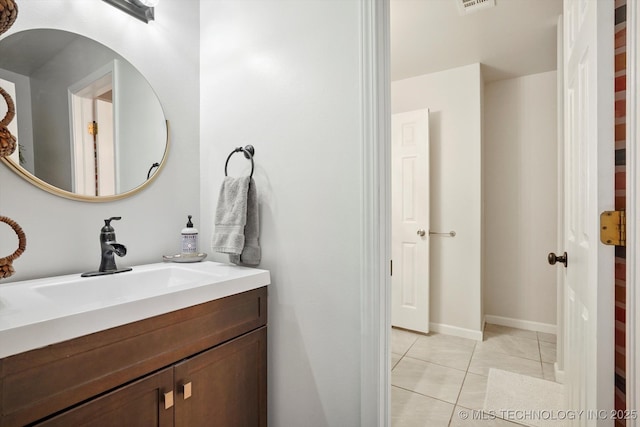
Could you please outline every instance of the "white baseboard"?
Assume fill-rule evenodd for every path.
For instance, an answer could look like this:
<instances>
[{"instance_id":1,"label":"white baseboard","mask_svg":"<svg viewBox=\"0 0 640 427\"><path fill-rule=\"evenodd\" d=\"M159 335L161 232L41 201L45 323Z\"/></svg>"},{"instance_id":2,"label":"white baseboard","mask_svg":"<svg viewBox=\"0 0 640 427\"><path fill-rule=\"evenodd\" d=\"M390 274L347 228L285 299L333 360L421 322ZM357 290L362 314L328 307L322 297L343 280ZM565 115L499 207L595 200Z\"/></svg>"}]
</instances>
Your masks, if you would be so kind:
<instances>
[{"instance_id":1,"label":"white baseboard","mask_svg":"<svg viewBox=\"0 0 640 427\"><path fill-rule=\"evenodd\" d=\"M491 315L485 315L485 322L487 323L516 328L533 331L548 333L553 334L557 334L557 329L556 325L543 323L524 320Z\"/></svg>"},{"instance_id":2,"label":"white baseboard","mask_svg":"<svg viewBox=\"0 0 640 427\"><path fill-rule=\"evenodd\" d=\"M555 381L559 383L564 384L564 381L565 371L558 368L558 362L555 362L554 365Z\"/></svg>"},{"instance_id":3,"label":"white baseboard","mask_svg":"<svg viewBox=\"0 0 640 427\"><path fill-rule=\"evenodd\" d=\"M444 324L429 323L430 331L464 338L471 339L478 341L483 341L483 332Z\"/></svg>"}]
</instances>

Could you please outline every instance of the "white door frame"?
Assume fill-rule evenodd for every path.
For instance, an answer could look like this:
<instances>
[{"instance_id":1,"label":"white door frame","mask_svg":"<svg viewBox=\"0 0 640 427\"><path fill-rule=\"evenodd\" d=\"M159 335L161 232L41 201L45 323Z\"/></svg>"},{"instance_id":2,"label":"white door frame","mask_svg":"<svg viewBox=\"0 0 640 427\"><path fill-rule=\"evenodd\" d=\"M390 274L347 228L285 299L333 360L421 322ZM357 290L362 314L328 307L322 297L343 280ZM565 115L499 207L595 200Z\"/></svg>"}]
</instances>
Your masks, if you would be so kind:
<instances>
[{"instance_id":1,"label":"white door frame","mask_svg":"<svg viewBox=\"0 0 640 427\"><path fill-rule=\"evenodd\" d=\"M640 162L640 150L638 146L640 139L640 100L636 93L640 88L640 54L639 50L640 38L640 7L635 0L627 1L627 78L626 145L626 200L627 223L626 250L626 343L627 350L626 367L626 390L627 410L640 411L640 371L638 367L640 352L640 315L636 314L640 307L640 293L637 289L640 277L640 253L638 246L640 239L640 209L637 209L640 173L638 169ZM640 420L628 420L628 426L640 426Z\"/></svg>"},{"instance_id":2,"label":"white door frame","mask_svg":"<svg viewBox=\"0 0 640 427\"><path fill-rule=\"evenodd\" d=\"M364 0L360 3L361 17L361 60L362 84L361 90L362 102L362 156L361 161L362 185L361 278L361 427L390 426L390 332L391 326L390 259L391 236L390 191L391 139L390 78L389 45L390 25L389 0Z\"/></svg>"}]
</instances>

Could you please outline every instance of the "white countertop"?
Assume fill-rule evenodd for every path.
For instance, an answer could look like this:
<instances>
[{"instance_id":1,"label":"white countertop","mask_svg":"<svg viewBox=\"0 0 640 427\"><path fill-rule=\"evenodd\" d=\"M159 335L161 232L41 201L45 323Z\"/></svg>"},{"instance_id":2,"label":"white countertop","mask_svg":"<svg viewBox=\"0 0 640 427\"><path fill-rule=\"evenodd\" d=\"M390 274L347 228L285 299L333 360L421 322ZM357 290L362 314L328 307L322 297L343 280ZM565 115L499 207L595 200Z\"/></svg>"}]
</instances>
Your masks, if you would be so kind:
<instances>
[{"instance_id":1,"label":"white countertop","mask_svg":"<svg viewBox=\"0 0 640 427\"><path fill-rule=\"evenodd\" d=\"M160 263L133 267L133 271L97 277L83 278L78 274L0 284L0 358L16 354L191 306L258 288L270 284L270 271L208 261L197 263Z\"/></svg>"}]
</instances>

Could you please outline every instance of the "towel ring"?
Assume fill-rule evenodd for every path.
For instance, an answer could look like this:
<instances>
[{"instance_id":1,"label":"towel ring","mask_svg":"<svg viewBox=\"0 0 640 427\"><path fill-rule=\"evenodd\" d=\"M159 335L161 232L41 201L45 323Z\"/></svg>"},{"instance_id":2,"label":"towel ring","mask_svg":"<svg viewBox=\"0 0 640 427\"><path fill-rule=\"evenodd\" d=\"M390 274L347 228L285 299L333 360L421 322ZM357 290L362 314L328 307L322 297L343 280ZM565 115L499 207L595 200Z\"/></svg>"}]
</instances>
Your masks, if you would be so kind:
<instances>
[{"instance_id":1,"label":"towel ring","mask_svg":"<svg viewBox=\"0 0 640 427\"><path fill-rule=\"evenodd\" d=\"M229 155L226 160L225 167L225 177L228 176L227 171L227 167L230 159L232 155L238 152L243 152L245 157L251 161L251 172L249 177L251 178L253 174L254 168L254 162L253 158L255 151L254 147L252 145L248 145L244 147L238 147L233 150Z\"/></svg>"}]
</instances>

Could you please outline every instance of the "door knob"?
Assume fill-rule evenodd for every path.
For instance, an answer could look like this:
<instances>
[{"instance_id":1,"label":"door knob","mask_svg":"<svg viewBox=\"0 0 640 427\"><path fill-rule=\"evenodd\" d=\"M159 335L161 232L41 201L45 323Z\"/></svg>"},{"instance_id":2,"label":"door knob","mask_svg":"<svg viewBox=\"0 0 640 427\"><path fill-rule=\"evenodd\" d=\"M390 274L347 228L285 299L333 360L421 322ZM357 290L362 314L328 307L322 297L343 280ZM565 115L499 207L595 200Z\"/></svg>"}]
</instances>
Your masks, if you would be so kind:
<instances>
[{"instance_id":1,"label":"door knob","mask_svg":"<svg viewBox=\"0 0 640 427\"><path fill-rule=\"evenodd\" d=\"M553 252L548 254L548 260L549 264L554 265L558 262L564 264L565 268L567 267L568 259L567 253L565 251L562 256L558 256L554 253Z\"/></svg>"},{"instance_id":2,"label":"door knob","mask_svg":"<svg viewBox=\"0 0 640 427\"><path fill-rule=\"evenodd\" d=\"M424 237L426 233L426 231L422 229L418 229L420 230L417 230L417 235L421 236L419 237Z\"/></svg>"}]
</instances>

